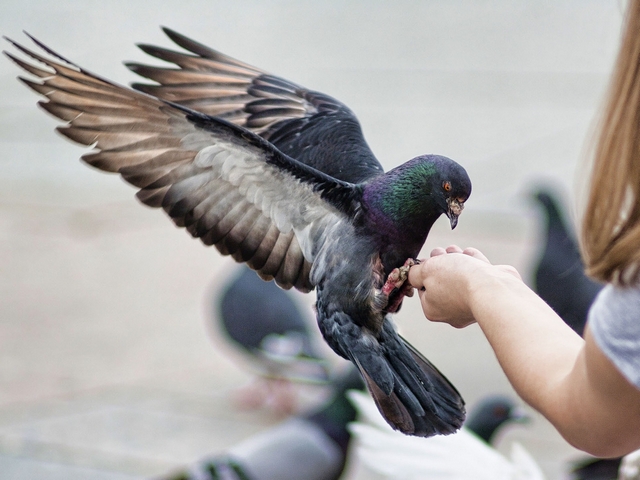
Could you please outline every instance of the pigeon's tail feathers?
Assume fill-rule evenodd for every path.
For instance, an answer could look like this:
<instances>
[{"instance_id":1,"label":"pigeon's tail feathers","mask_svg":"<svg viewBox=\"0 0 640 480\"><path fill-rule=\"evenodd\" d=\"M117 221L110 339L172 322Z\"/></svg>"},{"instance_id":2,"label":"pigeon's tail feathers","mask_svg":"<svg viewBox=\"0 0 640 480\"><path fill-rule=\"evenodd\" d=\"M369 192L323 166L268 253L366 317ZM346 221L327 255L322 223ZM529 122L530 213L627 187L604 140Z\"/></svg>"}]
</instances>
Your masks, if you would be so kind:
<instances>
[{"instance_id":1,"label":"pigeon's tail feathers","mask_svg":"<svg viewBox=\"0 0 640 480\"><path fill-rule=\"evenodd\" d=\"M385 419L393 428L403 432L415 431L415 424L409 411L398 397L394 391L387 393L379 387L357 360L356 364L375 403L378 409Z\"/></svg>"},{"instance_id":2,"label":"pigeon's tail feathers","mask_svg":"<svg viewBox=\"0 0 640 480\"><path fill-rule=\"evenodd\" d=\"M447 378L428 360L410 344L393 330L390 323L387 321L382 333L387 333L388 336L384 343L391 343L387 357L400 375L402 382L399 386L405 388L417 399L424 410L424 414L416 423L424 426L416 433L420 436L431 436L437 434L446 435L456 432L463 424L465 417L465 404L460 394Z\"/></svg>"},{"instance_id":3,"label":"pigeon's tail feathers","mask_svg":"<svg viewBox=\"0 0 640 480\"><path fill-rule=\"evenodd\" d=\"M409 352L416 365L419 367L423 374L430 382L436 395L434 399L434 405L438 412L439 416L445 417L450 416L460 416L460 423L455 430L460 427L465 417L464 402L460 394L453 384L427 359L417 350L403 338L399 336L403 345Z\"/></svg>"},{"instance_id":4,"label":"pigeon's tail feathers","mask_svg":"<svg viewBox=\"0 0 640 480\"><path fill-rule=\"evenodd\" d=\"M356 365L379 411L391 427L407 435L426 437L453 433L461 427L465 416L464 402L460 395L447 379L427 360L409 344L397 334L390 320L385 317L382 321L382 326L378 331L359 325L345 312L337 309L335 305L324 300L322 284L320 286L316 305L318 324L324 338L334 351Z\"/></svg>"},{"instance_id":5,"label":"pigeon's tail feathers","mask_svg":"<svg viewBox=\"0 0 640 480\"><path fill-rule=\"evenodd\" d=\"M424 437L452 434L461 427L465 417L464 401L456 389L436 368L413 347L397 334L389 322L386 322L379 338L379 348L373 350L375 355L370 348L365 354L359 349L350 349L350 355L359 370L378 409L391 427L405 434Z\"/></svg>"}]
</instances>

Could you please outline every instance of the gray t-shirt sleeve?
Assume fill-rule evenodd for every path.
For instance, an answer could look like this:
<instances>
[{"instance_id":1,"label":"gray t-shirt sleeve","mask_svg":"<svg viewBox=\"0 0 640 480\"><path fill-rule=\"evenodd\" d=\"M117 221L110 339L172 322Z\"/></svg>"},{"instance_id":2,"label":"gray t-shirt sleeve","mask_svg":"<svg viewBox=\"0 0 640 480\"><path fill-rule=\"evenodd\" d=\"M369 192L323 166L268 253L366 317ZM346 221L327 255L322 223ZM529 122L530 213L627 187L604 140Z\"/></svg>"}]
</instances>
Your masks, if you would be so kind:
<instances>
[{"instance_id":1,"label":"gray t-shirt sleeve","mask_svg":"<svg viewBox=\"0 0 640 480\"><path fill-rule=\"evenodd\" d=\"M618 287L608 284L597 296L589 312L588 323L591 332L598 346L626 378L640 390L640 287Z\"/></svg>"}]
</instances>

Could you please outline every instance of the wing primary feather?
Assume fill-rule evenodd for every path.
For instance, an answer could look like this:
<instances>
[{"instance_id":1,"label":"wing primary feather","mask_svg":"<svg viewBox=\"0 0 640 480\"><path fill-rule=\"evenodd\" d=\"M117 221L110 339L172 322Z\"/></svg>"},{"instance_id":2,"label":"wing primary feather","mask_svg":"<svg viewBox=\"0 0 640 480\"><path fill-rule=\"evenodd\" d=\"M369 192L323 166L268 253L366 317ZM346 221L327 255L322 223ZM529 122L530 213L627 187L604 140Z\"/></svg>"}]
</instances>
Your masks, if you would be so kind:
<instances>
[{"instance_id":1,"label":"wing primary feather","mask_svg":"<svg viewBox=\"0 0 640 480\"><path fill-rule=\"evenodd\" d=\"M262 272L275 278L279 272L281 264L281 261L285 256L293 237L293 232L286 234L280 233L274 245L271 250L267 259L264 265L261 269Z\"/></svg>"},{"instance_id":2,"label":"wing primary feather","mask_svg":"<svg viewBox=\"0 0 640 480\"><path fill-rule=\"evenodd\" d=\"M247 68L253 70L257 73L261 71L245 63L235 59L193 40L167 27L162 27L163 32L177 45L191 52L206 58L214 59L218 59L227 63Z\"/></svg>"},{"instance_id":3,"label":"wing primary feather","mask_svg":"<svg viewBox=\"0 0 640 480\"><path fill-rule=\"evenodd\" d=\"M265 234L262 240L256 249L251 259L246 262L255 270L262 270L268 259L270 254L276 243L281 233L274 224L271 224Z\"/></svg>"},{"instance_id":4,"label":"wing primary feather","mask_svg":"<svg viewBox=\"0 0 640 480\"><path fill-rule=\"evenodd\" d=\"M183 69L196 69L220 73L224 72L249 79L255 76L257 72L256 69L251 69L234 65L215 59L191 55L161 47L145 44L136 44L142 51L158 59L178 65ZM140 64L132 62L126 62L125 65L129 68L135 71L134 68ZM177 74L181 70L175 70Z\"/></svg>"},{"instance_id":5,"label":"wing primary feather","mask_svg":"<svg viewBox=\"0 0 640 480\"><path fill-rule=\"evenodd\" d=\"M241 247L242 243L247 237L258 218L260 217L261 213L257 208L248 208L246 213L233 227L222 241L230 255L238 262L243 262L245 261L242 255Z\"/></svg>"}]
</instances>

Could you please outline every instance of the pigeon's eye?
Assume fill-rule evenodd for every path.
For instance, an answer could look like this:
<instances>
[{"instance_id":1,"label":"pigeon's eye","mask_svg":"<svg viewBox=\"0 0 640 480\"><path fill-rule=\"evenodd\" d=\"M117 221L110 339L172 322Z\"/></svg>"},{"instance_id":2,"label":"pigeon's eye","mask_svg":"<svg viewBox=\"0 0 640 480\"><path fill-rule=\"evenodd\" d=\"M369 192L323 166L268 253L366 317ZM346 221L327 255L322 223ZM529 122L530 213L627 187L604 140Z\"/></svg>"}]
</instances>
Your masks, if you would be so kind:
<instances>
[{"instance_id":1,"label":"pigeon's eye","mask_svg":"<svg viewBox=\"0 0 640 480\"><path fill-rule=\"evenodd\" d=\"M443 189L447 192L451 191L452 187L450 182L449 181L445 181L443 184Z\"/></svg>"}]
</instances>

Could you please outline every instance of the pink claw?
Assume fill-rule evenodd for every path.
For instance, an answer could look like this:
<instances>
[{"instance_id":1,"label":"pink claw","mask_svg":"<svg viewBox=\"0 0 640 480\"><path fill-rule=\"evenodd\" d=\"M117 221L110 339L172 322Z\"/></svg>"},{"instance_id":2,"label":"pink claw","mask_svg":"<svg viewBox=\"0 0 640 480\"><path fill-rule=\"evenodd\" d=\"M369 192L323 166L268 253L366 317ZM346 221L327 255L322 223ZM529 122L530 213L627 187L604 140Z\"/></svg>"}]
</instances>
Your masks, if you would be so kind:
<instances>
[{"instance_id":1,"label":"pink claw","mask_svg":"<svg viewBox=\"0 0 640 480\"><path fill-rule=\"evenodd\" d=\"M396 268L389 274L382 288L382 294L390 298L384 311L388 313L396 313L400 308L405 295L409 297L413 296L413 287L408 282L408 273L410 268L414 265L418 263L416 259L407 259L402 267Z\"/></svg>"}]
</instances>

